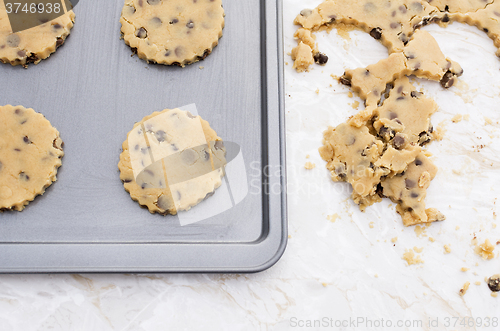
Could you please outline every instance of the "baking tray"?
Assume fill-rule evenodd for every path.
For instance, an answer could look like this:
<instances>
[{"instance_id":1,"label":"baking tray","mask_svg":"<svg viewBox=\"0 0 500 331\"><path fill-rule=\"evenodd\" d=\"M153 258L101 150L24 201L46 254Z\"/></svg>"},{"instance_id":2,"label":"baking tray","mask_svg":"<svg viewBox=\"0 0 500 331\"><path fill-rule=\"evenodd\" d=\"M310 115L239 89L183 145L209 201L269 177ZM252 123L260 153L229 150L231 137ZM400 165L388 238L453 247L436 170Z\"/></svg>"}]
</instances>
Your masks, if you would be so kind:
<instances>
[{"instance_id":1,"label":"baking tray","mask_svg":"<svg viewBox=\"0 0 500 331\"><path fill-rule=\"evenodd\" d=\"M22 212L5 212L0 215L0 273L35 272L259 272L275 264L285 250L287 235L283 65L281 1L223 1L226 16L224 34L219 44L205 60L183 68L149 64L131 55L131 50L120 38L120 16L123 0L107 1L80 1L75 9L76 23L64 46L46 60L26 68L0 65L0 104L22 105L43 113L60 132L65 144L65 155L55 183ZM117 166L122 143L135 123L153 112L195 103L199 115L206 119L223 139L239 145L247 177L248 193L240 203L218 215L187 225L181 225L179 217L152 215L132 200L121 183Z\"/></svg>"}]
</instances>

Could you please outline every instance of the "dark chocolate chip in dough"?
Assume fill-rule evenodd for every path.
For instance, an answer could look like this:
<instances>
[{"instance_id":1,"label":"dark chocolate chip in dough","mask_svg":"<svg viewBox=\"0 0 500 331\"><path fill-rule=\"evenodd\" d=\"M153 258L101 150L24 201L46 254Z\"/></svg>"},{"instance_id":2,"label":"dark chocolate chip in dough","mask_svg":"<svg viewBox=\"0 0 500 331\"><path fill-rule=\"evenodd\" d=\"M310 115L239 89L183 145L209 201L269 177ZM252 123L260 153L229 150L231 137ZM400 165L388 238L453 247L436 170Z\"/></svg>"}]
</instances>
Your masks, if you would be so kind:
<instances>
[{"instance_id":1,"label":"dark chocolate chip in dough","mask_svg":"<svg viewBox=\"0 0 500 331\"><path fill-rule=\"evenodd\" d=\"M134 149L137 151L138 149L139 151L140 146L137 144Z\"/></svg>"},{"instance_id":2,"label":"dark chocolate chip in dough","mask_svg":"<svg viewBox=\"0 0 500 331\"><path fill-rule=\"evenodd\" d=\"M17 54L19 57L24 58L26 56L26 52L23 50L19 50L17 53Z\"/></svg>"},{"instance_id":3,"label":"dark chocolate chip in dough","mask_svg":"<svg viewBox=\"0 0 500 331\"><path fill-rule=\"evenodd\" d=\"M314 59L315 63L320 64L318 65L323 65L327 63L328 61L328 56L322 53L318 52L319 53L314 54Z\"/></svg>"},{"instance_id":4,"label":"dark chocolate chip in dough","mask_svg":"<svg viewBox=\"0 0 500 331\"><path fill-rule=\"evenodd\" d=\"M161 209L165 210L165 211L170 209L171 205L171 204L168 198L163 195L161 195L158 199L156 203L157 206Z\"/></svg>"},{"instance_id":5,"label":"dark chocolate chip in dough","mask_svg":"<svg viewBox=\"0 0 500 331\"><path fill-rule=\"evenodd\" d=\"M455 80L454 75L451 71L447 71L441 80L440 83L443 88L448 88L454 85Z\"/></svg>"},{"instance_id":6,"label":"dark chocolate chip in dough","mask_svg":"<svg viewBox=\"0 0 500 331\"><path fill-rule=\"evenodd\" d=\"M3 164L0 160L0 171L1 171L3 167Z\"/></svg>"},{"instance_id":7,"label":"dark chocolate chip in dough","mask_svg":"<svg viewBox=\"0 0 500 331\"><path fill-rule=\"evenodd\" d=\"M412 91L410 95L411 95L412 98L418 98L423 94L422 92Z\"/></svg>"},{"instance_id":8,"label":"dark chocolate chip in dough","mask_svg":"<svg viewBox=\"0 0 500 331\"><path fill-rule=\"evenodd\" d=\"M415 161L415 165L417 166L421 166L423 163L420 159L416 159Z\"/></svg>"},{"instance_id":9,"label":"dark chocolate chip in dough","mask_svg":"<svg viewBox=\"0 0 500 331\"><path fill-rule=\"evenodd\" d=\"M413 192L410 194L411 198L418 198L419 196L419 194L415 192Z\"/></svg>"},{"instance_id":10,"label":"dark chocolate chip in dough","mask_svg":"<svg viewBox=\"0 0 500 331\"><path fill-rule=\"evenodd\" d=\"M499 292L500 290L500 275L494 275L488 279L488 286L491 291L495 292Z\"/></svg>"},{"instance_id":11,"label":"dark chocolate chip in dough","mask_svg":"<svg viewBox=\"0 0 500 331\"><path fill-rule=\"evenodd\" d=\"M188 165L191 165L195 163L197 158L197 153L193 150L191 149L187 149L182 152L181 153L181 158L184 163Z\"/></svg>"},{"instance_id":12,"label":"dark chocolate chip in dough","mask_svg":"<svg viewBox=\"0 0 500 331\"><path fill-rule=\"evenodd\" d=\"M154 172L148 169L146 169L145 172L152 177L154 177Z\"/></svg>"},{"instance_id":13,"label":"dark chocolate chip in dough","mask_svg":"<svg viewBox=\"0 0 500 331\"><path fill-rule=\"evenodd\" d=\"M210 159L210 155L206 150L202 153L204 153L203 156L204 156L204 160L207 161Z\"/></svg>"},{"instance_id":14,"label":"dark chocolate chip in dough","mask_svg":"<svg viewBox=\"0 0 500 331\"><path fill-rule=\"evenodd\" d=\"M390 112L389 117L390 121L391 120L398 118L398 117L397 113L393 112Z\"/></svg>"},{"instance_id":15,"label":"dark chocolate chip in dough","mask_svg":"<svg viewBox=\"0 0 500 331\"><path fill-rule=\"evenodd\" d=\"M23 139L24 143L29 144L31 144L32 143L29 138L30 137L27 136L23 137Z\"/></svg>"},{"instance_id":16,"label":"dark chocolate chip in dough","mask_svg":"<svg viewBox=\"0 0 500 331\"><path fill-rule=\"evenodd\" d=\"M180 21L176 18L174 18L168 23L171 24L175 24L179 22Z\"/></svg>"},{"instance_id":17,"label":"dark chocolate chip in dough","mask_svg":"<svg viewBox=\"0 0 500 331\"><path fill-rule=\"evenodd\" d=\"M400 25L399 23L393 22L390 24L390 28L395 29L397 29Z\"/></svg>"},{"instance_id":18,"label":"dark chocolate chip in dough","mask_svg":"<svg viewBox=\"0 0 500 331\"><path fill-rule=\"evenodd\" d=\"M448 15L449 14L445 14L441 20L442 22L446 23L450 21L450 19Z\"/></svg>"},{"instance_id":19,"label":"dark chocolate chip in dough","mask_svg":"<svg viewBox=\"0 0 500 331\"><path fill-rule=\"evenodd\" d=\"M179 201L180 200L182 196L180 192L179 191L175 192L177 193L177 197Z\"/></svg>"},{"instance_id":20,"label":"dark chocolate chip in dough","mask_svg":"<svg viewBox=\"0 0 500 331\"><path fill-rule=\"evenodd\" d=\"M407 8L403 5L402 5L400 6L399 7L399 11L404 14L407 12Z\"/></svg>"},{"instance_id":21,"label":"dark chocolate chip in dough","mask_svg":"<svg viewBox=\"0 0 500 331\"><path fill-rule=\"evenodd\" d=\"M186 27L190 29L194 28L195 25L193 21L191 19L186 25Z\"/></svg>"},{"instance_id":22,"label":"dark chocolate chip in dough","mask_svg":"<svg viewBox=\"0 0 500 331\"><path fill-rule=\"evenodd\" d=\"M382 36L382 29L379 27L375 28L373 28L370 32L369 34L375 39L379 40Z\"/></svg>"},{"instance_id":23,"label":"dark chocolate chip in dough","mask_svg":"<svg viewBox=\"0 0 500 331\"><path fill-rule=\"evenodd\" d=\"M379 136L383 138L386 141L390 141L395 135L395 131L385 126L383 126L379 131Z\"/></svg>"},{"instance_id":24,"label":"dark chocolate chip in dough","mask_svg":"<svg viewBox=\"0 0 500 331\"><path fill-rule=\"evenodd\" d=\"M147 0L147 3L150 5L157 5L161 3L161 0Z\"/></svg>"},{"instance_id":25,"label":"dark chocolate chip in dough","mask_svg":"<svg viewBox=\"0 0 500 331\"><path fill-rule=\"evenodd\" d=\"M399 149L403 148L406 142L404 136L398 133L394 138L393 143L395 148L399 150Z\"/></svg>"},{"instance_id":26,"label":"dark chocolate chip in dough","mask_svg":"<svg viewBox=\"0 0 500 331\"><path fill-rule=\"evenodd\" d=\"M125 179L121 181L124 183L131 183L132 181L132 179Z\"/></svg>"},{"instance_id":27,"label":"dark chocolate chip in dough","mask_svg":"<svg viewBox=\"0 0 500 331\"><path fill-rule=\"evenodd\" d=\"M34 63L38 61L39 59L37 55L35 54L31 54L27 57L26 62L29 63Z\"/></svg>"},{"instance_id":28,"label":"dark chocolate chip in dough","mask_svg":"<svg viewBox=\"0 0 500 331\"><path fill-rule=\"evenodd\" d=\"M30 178L25 172L21 172L19 175L20 180L25 181L29 181L30 179Z\"/></svg>"},{"instance_id":29,"label":"dark chocolate chip in dough","mask_svg":"<svg viewBox=\"0 0 500 331\"><path fill-rule=\"evenodd\" d=\"M303 9L302 11L301 9L300 15L306 17L310 16L312 14L312 10L310 9Z\"/></svg>"},{"instance_id":30,"label":"dark chocolate chip in dough","mask_svg":"<svg viewBox=\"0 0 500 331\"><path fill-rule=\"evenodd\" d=\"M144 190L146 188L147 184L145 183L144 182L141 186L142 189Z\"/></svg>"},{"instance_id":31,"label":"dark chocolate chip in dough","mask_svg":"<svg viewBox=\"0 0 500 331\"><path fill-rule=\"evenodd\" d=\"M177 48L176 46L175 53L177 57L182 57L184 53L184 48L182 46L178 46Z\"/></svg>"},{"instance_id":32,"label":"dark chocolate chip in dough","mask_svg":"<svg viewBox=\"0 0 500 331\"><path fill-rule=\"evenodd\" d=\"M150 22L151 26L155 28L157 28L161 26L162 25L162 21L159 17L155 17L150 20Z\"/></svg>"},{"instance_id":33,"label":"dark chocolate chip in dough","mask_svg":"<svg viewBox=\"0 0 500 331\"><path fill-rule=\"evenodd\" d=\"M399 101L403 100L406 98L403 96L398 97L396 100Z\"/></svg>"},{"instance_id":34,"label":"dark chocolate chip in dough","mask_svg":"<svg viewBox=\"0 0 500 331\"><path fill-rule=\"evenodd\" d=\"M349 86L351 86L351 80L344 76L342 76L339 78L339 82L344 85Z\"/></svg>"},{"instance_id":35,"label":"dark chocolate chip in dough","mask_svg":"<svg viewBox=\"0 0 500 331\"><path fill-rule=\"evenodd\" d=\"M223 150L224 146L224 145L223 141L219 140L217 140L214 145L215 149L218 150Z\"/></svg>"},{"instance_id":36,"label":"dark chocolate chip in dough","mask_svg":"<svg viewBox=\"0 0 500 331\"><path fill-rule=\"evenodd\" d=\"M400 86L397 91L399 95L401 92L402 94L403 88L403 86Z\"/></svg>"},{"instance_id":37,"label":"dark chocolate chip in dough","mask_svg":"<svg viewBox=\"0 0 500 331\"><path fill-rule=\"evenodd\" d=\"M63 26L62 25L57 23L58 24L54 24L53 27L53 29L58 30L63 28Z\"/></svg>"},{"instance_id":38,"label":"dark chocolate chip in dough","mask_svg":"<svg viewBox=\"0 0 500 331\"><path fill-rule=\"evenodd\" d=\"M353 136L351 136L351 138L350 136L346 142L346 145L349 146L351 146L355 144L356 140L357 139Z\"/></svg>"},{"instance_id":39,"label":"dark chocolate chip in dough","mask_svg":"<svg viewBox=\"0 0 500 331\"><path fill-rule=\"evenodd\" d=\"M415 11L420 12L424 10L424 9L421 3L417 2L413 2L411 5L411 9Z\"/></svg>"},{"instance_id":40,"label":"dark chocolate chip in dough","mask_svg":"<svg viewBox=\"0 0 500 331\"><path fill-rule=\"evenodd\" d=\"M143 7L143 0L138 0L138 3L140 7Z\"/></svg>"},{"instance_id":41,"label":"dark chocolate chip in dough","mask_svg":"<svg viewBox=\"0 0 500 331\"><path fill-rule=\"evenodd\" d=\"M171 146L174 151L178 151L179 149L175 144L171 144Z\"/></svg>"},{"instance_id":42,"label":"dark chocolate chip in dough","mask_svg":"<svg viewBox=\"0 0 500 331\"><path fill-rule=\"evenodd\" d=\"M418 144L422 146L430 142L432 138L431 137L428 132L422 132L421 134L420 132Z\"/></svg>"},{"instance_id":43,"label":"dark chocolate chip in dough","mask_svg":"<svg viewBox=\"0 0 500 331\"><path fill-rule=\"evenodd\" d=\"M19 152L21 152L21 149L17 148L15 148L14 151Z\"/></svg>"},{"instance_id":44,"label":"dark chocolate chip in dough","mask_svg":"<svg viewBox=\"0 0 500 331\"><path fill-rule=\"evenodd\" d=\"M167 57L171 55L171 51L170 50L166 50L164 55Z\"/></svg>"},{"instance_id":45,"label":"dark chocolate chip in dough","mask_svg":"<svg viewBox=\"0 0 500 331\"><path fill-rule=\"evenodd\" d=\"M166 139L166 132L162 130L158 130L155 134L155 138L156 138L158 142L164 142Z\"/></svg>"},{"instance_id":46,"label":"dark chocolate chip in dough","mask_svg":"<svg viewBox=\"0 0 500 331\"><path fill-rule=\"evenodd\" d=\"M9 47L16 47L18 46L20 42L20 38L19 36L15 34L12 34L7 37L6 42Z\"/></svg>"},{"instance_id":47,"label":"dark chocolate chip in dough","mask_svg":"<svg viewBox=\"0 0 500 331\"><path fill-rule=\"evenodd\" d=\"M416 187L416 182L413 180L409 179L405 179L405 183L406 189L410 189Z\"/></svg>"},{"instance_id":48,"label":"dark chocolate chip in dough","mask_svg":"<svg viewBox=\"0 0 500 331\"><path fill-rule=\"evenodd\" d=\"M145 39L147 36L147 30L145 28L141 27L142 28L137 29L135 33L135 36L141 39Z\"/></svg>"}]
</instances>

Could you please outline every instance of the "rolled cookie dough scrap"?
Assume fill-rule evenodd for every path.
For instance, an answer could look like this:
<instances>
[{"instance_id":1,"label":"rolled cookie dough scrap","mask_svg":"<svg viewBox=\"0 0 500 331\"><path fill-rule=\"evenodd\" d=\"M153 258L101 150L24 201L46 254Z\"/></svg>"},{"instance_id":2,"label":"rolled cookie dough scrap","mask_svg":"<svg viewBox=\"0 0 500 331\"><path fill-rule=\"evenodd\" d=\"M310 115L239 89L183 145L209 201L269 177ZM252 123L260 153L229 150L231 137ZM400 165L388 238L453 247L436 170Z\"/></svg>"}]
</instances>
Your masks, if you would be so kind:
<instances>
[{"instance_id":1,"label":"rolled cookie dough scrap","mask_svg":"<svg viewBox=\"0 0 500 331\"><path fill-rule=\"evenodd\" d=\"M175 214L182 210L188 210L206 198L212 195L221 184L221 180L224 174L225 156L225 149L222 141L206 121L185 111L177 109L166 109L161 112L156 112L146 117L129 132L123 146L119 164L120 176L126 191L130 193L132 199L141 205L148 208L151 213L168 214Z\"/></svg>"},{"instance_id":2,"label":"rolled cookie dough scrap","mask_svg":"<svg viewBox=\"0 0 500 331\"><path fill-rule=\"evenodd\" d=\"M431 141L432 137L433 128L429 117L439 109L434 100L427 98L412 86L407 77L402 77L394 82L394 88L390 91L390 95L379 108L375 109L373 116L373 127L380 138L389 143L398 149L408 143L413 144L423 145Z\"/></svg>"},{"instance_id":3,"label":"rolled cookie dough scrap","mask_svg":"<svg viewBox=\"0 0 500 331\"><path fill-rule=\"evenodd\" d=\"M4 63L9 63L14 66L21 65L27 69L29 63L37 64L42 60L47 58L61 46L69 35L74 23L75 17L74 11L69 11L61 16L49 21L45 16L41 14L36 18L40 20L41 25L25 30L19 32L13 33L7 12L4 8L3 0L0 0L0 61ZM17 15L23 16L22 11Z\"/></svg>"},{"instance_id":4,"label":"rolled cookie dough scrap","mask_svg":"<svg viewBox=\"0 0 500 331\"><path fill-rule=\"evenodd\" d=\"M381 184L383 188L383 195L390 198L393 202L397 203L396 210L402 217L405 226L444 220L445 216L433 208L425 209L425 203L426 191L437 172L437 167L421 152L411 164L409 164L405 172L390 178L385 179Z\"/></svg>"},{"instance_id":5,"label":"rolled cookie dough scrap","mask_svg":"<svg viewBox=\"0 0 500 331\"><path fill-rule=\"evenodd\" d=\"M27 109L21 106L8 106L0 106L0 211L11 210L22 211L29 202L33 201L35 197L44 193L46 188L56 181L56 176L58 169L61 165L61 159L64 154L62 147L63 143L58 132L43 115L37 113L32 109Z\"/></svg>"},{"instance_id":6,"label":"rolled cookie dough scrap","mask_svg":"<svg viewBox=\"0 0 500 331\"><path fill-rule=\"evenodd\" d=\"M455 77L462 75L463 71L459 64L445 57L434 38L427 31L419 30L414 34L412 39L401 52L391 54L388 58L382 60L365 68L347 69L339 81L343 84L349 85L365 102L366 106L371 109L375 108L378 104L388 84L392 83L396 79L408 75L413 75L431 80L440 81L443 87L448 88L452 86L456 80Z\"/></svg>"},{"instance_id":7,"label":"rolled cookie dough scrap","mask_svg":"<svg viewBox=\"0 0 500 331\"><path fill-rule=\"evenodd\" d=\"M195 1L173 0L126 0L122 12L120 22L122 26L121 30L125 43L131 47L133 51L138 53L139 58L159 64L184 66L203 59L210 54L222 36L222 31L224 27L224 13L221 0L199 0Z\"/></svg>"}]
</instances>

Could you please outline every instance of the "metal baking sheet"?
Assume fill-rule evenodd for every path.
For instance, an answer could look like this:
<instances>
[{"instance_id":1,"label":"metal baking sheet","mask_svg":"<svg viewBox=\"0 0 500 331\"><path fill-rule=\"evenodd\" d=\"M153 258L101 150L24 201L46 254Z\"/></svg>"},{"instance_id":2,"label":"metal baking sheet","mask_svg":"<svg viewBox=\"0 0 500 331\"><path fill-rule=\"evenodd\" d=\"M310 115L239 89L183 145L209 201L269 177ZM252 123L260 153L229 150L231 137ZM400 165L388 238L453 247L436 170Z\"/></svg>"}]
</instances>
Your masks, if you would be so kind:
<instances>
[{"instance_id":1,"label":"metal baking sheet","mask_svg":"<svg viewBox=\"0 0 500 331\"><path fill-rule=\"evenodd\" d=\"M22 212L5 212L0 215L0 272L257 272L272 266L280 257L286 246L287 233L283 81L282 18L281 1L223 1L226 16L224 34L218 45L204 61L183 68L149 64L135 56L120 38L120 15L124 0L102 1L79 1L75 9L76 22L66 43L48 59L27 68L0 65L0 104L24 105L42 113L60 132L65 144L65 155L55 183ZM132 200L121 183L117 166L122 143L135 123L153 112L193 104L223 139L239 145L247 176L248 193L241 202L224 212L192 224L182 224L178 216L152 215Z\"/></svg>"}]
</instances>

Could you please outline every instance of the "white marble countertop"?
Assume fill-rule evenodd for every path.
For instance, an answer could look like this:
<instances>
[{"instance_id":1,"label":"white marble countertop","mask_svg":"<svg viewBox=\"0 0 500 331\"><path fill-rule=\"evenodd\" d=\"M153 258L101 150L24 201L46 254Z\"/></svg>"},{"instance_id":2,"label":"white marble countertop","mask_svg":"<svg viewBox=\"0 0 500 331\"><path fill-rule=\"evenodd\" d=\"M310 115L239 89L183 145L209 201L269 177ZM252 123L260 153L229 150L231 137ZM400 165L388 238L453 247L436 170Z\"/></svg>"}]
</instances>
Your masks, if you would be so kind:
<instances>
[{"instance_id":1,"label":"white marble countertop","mask_svg":"<svg viewBox=\"0 0 500 331\"><path fill-rule=\"evenodd\" d=\"M457 86L444 92L438 83L418 80L419 87L436 100L441 110L432 117L433 124L446 126L445 140L431 144L428 148L440 169L428 192L428 206L438 208L447 216L447 220L416 232L415 227L405 228L389 200L368 208L367 213L361 213L349 198L349 185L332 182L317 151L321 145L322 133L329 125L336 126L363 107L354 109L356 98L348 98L349 89L339 85L329 74L341 75L345 69L368 65L388 56L385 48L361 31L318 33L319 48L330 57L328 64L300 74L292 70L290 57L286 55L286 98L289 195L289 243L283 258L272 268L259 274L243 275L132 275L110 274L72 275L0 275L0 330L194 330L198 329L243 330L264 329L281 330L296 329L302 326L306 329L381 330L391 325L393 330L471 330L500 330L500 321L494 322L493 317L500 317L500 298L493 298L484 278L500 272L499 247L495 248L495 259L486 261L474 253L471 241L475 235L481 243L487 238L494 242L500 240L500 226L495 228L497 208L496 200L500 197L500 61L494 55L496 49L486 35L475 28L456 23L445 29L435 26L425 27L437 40L446 56L460 63L465 71ZM285 54L295 45L293 19L302 8L314 8L321 0L284 0ZM424 248L419 255L425 263L410 266L402 259L405 249ZM469 115L469 119L454 124L450 121L455 114ZM463 297L457 292L467 280L472 284ZM317 166L311 170L303 168L308 160ZM449 245L451 253L445 254L444 245ZM491 324L489 328L476 327L480 324Z\"/></svg>"}]
</instances>

